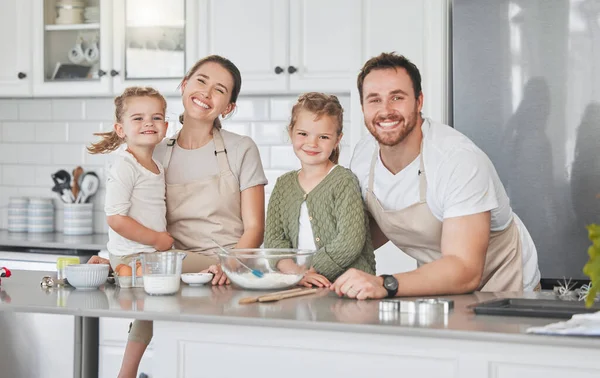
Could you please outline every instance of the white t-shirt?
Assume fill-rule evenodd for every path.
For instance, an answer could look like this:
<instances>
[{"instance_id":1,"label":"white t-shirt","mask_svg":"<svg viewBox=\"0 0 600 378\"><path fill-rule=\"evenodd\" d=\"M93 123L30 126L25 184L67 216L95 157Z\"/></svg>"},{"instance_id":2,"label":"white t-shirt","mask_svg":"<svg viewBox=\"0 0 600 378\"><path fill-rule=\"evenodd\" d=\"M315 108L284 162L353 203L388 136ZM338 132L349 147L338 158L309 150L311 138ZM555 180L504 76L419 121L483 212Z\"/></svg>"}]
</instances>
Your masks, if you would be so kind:
<instances>
[{"instance_id":1,"label":"white t-shirt","mask_svg":"<svg viewBox=\"0 0 600 378\"><path fill-rule=\"evenodd\" d=\"M163 166L155 160L155 164L159 167L159 174L155 174L145 168L128 152L121 150L116 152L116 157L107 174L107 182L105 206L105 212L107 216L118 215L128 216L144 226L158 232L166 232L166 219L165 180ZM120 235L109 227L109 241L106 247L110 253L119 256L124 256L142 252L155 252L154 247L146 245L127 239Z\"/></svg>"},{"instance_id":2,"label":"white t-shirt","mask_svg":"<svg viewBox=\"0 0 600 378\"><path fill-rule=\"evenodd\" d=\"M491 211L491 231L500 231L505 229L514 218L518 228L522 246L524 290L531 290L538 283L540 276L537 259L537 252L531 236L522 222L512 211L509 199L493 165L485 153L478 148L472 141L452 127L425 119L422 126L423 136L423 160L427 183L426 201L433 215L440 221L450 218ZM375 166L373 191L381 204L387 210L401 210L419 201L419 156L401 171L394 175L384 166L379 156ZM358 178L365 197L372 155L379 145L370 133L360 140L354 151L350 167Z\"/></svg>"},{"instance_id":3,"label":"white t-shirt","mask_svg":"<svg viewBox=\"0 0 600 378\"><path fill-rule=\"evenodd\" d=\"M306 200L301 205L299 220L299 228L298 245L298 249L317 250L312 229L311 223L309 217L308 206L307 208ZM334 165L327 174L331 173L338 165Z\"/></svg>"}]
</instances>

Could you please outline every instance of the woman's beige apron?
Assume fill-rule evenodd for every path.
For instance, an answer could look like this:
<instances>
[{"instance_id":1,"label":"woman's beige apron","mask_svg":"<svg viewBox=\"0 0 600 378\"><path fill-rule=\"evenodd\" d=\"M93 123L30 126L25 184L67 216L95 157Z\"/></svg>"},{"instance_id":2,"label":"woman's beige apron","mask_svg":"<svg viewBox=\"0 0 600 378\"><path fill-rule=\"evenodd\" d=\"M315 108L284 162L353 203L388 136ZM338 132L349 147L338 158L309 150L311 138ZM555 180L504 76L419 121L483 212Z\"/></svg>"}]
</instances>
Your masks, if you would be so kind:
<instances>
[{"instance_id":1,"label":"woman's beige apron","mask_svg":"<svg viewBox=\"0 0 600 378\"><path fill-rule=\"evenodd\" d=\"M226 151L221 133L217 128L213 128L213 138L219 170L219 174L200 180L184 184L167 184L166 192L167 214L167 229L175 241L175 248L185 250L188 255L183 262L183 272L198 272L218 262L214 252L217 248L213 242L213 239L223 246L230 247L236 245L243 233L243 225L241 215L241 197L238 180L230 169ZM167 142L167 148L163 163L165 173L168 169L174 146L178 138L178 134ZM212 162L191 162L187 164L211 164Z\"/></svg>"},{"instance_id":2,"label":"woman's beige apron","mask_svg":"<svg viewBox=\"0 0 600 378\"><path fill-rule=\"evenodd\" d=\"M373 155L369 175L366 201L369 212L385 235L400 249L417 260L419 266L442 258L441 247L442 227L443 223L433 215L426 202L427 183L423 160L423 142L421 146L419 180L419 202L401 210L389 211L383 208L373 192L374 170L379 152L377 147ZM521 246L518 229L513 219L506 229L496 232L491 232L485 262L483 275L478 290L491 292L506 291L523 291Z\"/></svg>"}]
</instances>

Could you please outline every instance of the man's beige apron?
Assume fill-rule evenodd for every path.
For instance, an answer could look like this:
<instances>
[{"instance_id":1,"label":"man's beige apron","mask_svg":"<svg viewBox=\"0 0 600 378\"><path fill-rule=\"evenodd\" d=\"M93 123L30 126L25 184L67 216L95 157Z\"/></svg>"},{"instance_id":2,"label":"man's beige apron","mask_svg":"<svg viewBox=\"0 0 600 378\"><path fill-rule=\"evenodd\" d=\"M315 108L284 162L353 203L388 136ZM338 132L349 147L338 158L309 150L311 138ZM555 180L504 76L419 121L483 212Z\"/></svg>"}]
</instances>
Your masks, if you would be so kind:
<instances>
[{"instance_id":1,"label":"man's beige apron","mask_svg":"<svg viewBox=\"0 0 600 378\"><path fill-rule=\"evenodd\" d=\"M236 245L244 231L241 215L241 197L238 180L230 169L226 151L221 133L217 128L213 128L213 138L218 165L219 174L200 180L184 184L167 184L166 192L167 214L167 229L175 241L175 248L185 250L188 255L183 262L183 272L198 272L218 262L214 252L217 248L213 242L213 239L223 246L230 247ZM163 164L166 173L178 134L167 142L167 148ZM211 164L211 162L191 162L187 164Z\"/></svg>"},{"instance_id":2,"label":"man's beige apron","mask_svg":"<svg viewBox=\"0 0 600 378\"><path fill-rule=\"evenodd\" d=\"M373 192L374 170L379 152L378 147L374 152L370 168L366 200L368 210L384 234L400 249L417 260L419 266L442 258L441 248L442 224L431 212L426 202L427 183L423 160L423 142L420 155L419 192L419 202L401 210L389 211L383 208ZM523 291L521 246L518 229L513 219L507 228L501 231L491 233L481 282L477 290L490 292L507 291Z\"/></svg>"}]
</instances>

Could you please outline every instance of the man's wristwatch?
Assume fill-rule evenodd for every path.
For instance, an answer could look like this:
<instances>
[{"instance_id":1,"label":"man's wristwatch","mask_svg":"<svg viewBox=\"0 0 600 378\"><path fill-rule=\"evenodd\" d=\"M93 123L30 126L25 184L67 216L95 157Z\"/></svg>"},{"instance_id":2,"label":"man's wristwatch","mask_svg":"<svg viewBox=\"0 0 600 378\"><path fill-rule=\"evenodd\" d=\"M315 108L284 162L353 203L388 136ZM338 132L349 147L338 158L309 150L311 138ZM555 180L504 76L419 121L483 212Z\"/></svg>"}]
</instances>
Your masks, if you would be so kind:
<instances>
[{"instance_id":1,"label":"man's wristwatch","mask_svg":"<svg viewBox=\"0 0 600 378\"><path fill-rule=\"evenodd\" d=\"M380 275L383 279L383 286L386 290L388 295L387 296L388 298L395 297L397 293L398 289L398 280L392 275Z\"/></svg>"}]
</instances>

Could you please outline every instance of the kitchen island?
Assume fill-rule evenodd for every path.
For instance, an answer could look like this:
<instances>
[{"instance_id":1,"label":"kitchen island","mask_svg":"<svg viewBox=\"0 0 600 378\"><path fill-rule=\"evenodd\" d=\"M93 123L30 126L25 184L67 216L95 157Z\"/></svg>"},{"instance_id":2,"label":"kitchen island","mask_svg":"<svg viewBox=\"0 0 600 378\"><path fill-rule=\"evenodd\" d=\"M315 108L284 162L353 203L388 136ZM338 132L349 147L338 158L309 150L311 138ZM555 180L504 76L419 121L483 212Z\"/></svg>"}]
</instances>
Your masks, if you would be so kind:
<instances>
[{"instance_id":1,"label":"kitchen island","mask_svg":"<svg viewBox=\"0 0 600 378\"><path fill-rule=\"evenodd\" d=\"M232 377L239 375L273 377L355 377L393 375L428 377L545 377L600 377L600 338L542 336L525 334L528 327L546 325L557 320L547 319L474 315L468 306L476 302L502 297L516 297L508 293L497 294L483 293L446 297L454 300L455 309L448 314L425 317L406 314L393 317L379 312L379 301L358 301L341 298L325 289L314 295L288 299L272 303L238 304L239 298L257 295L257 292L239 290L233 287L189 286L183 283L178 294L173 296L149 296L141 289L122 289L108 284L98 290L82 291L67 287L42 289L39 284L43 272L16 271L11 278L2 281L0 311L60 314L85 317L109 317L154 320L153 361L153 377L195 377L199 376Z\"/></svg>"}]
</instances>

